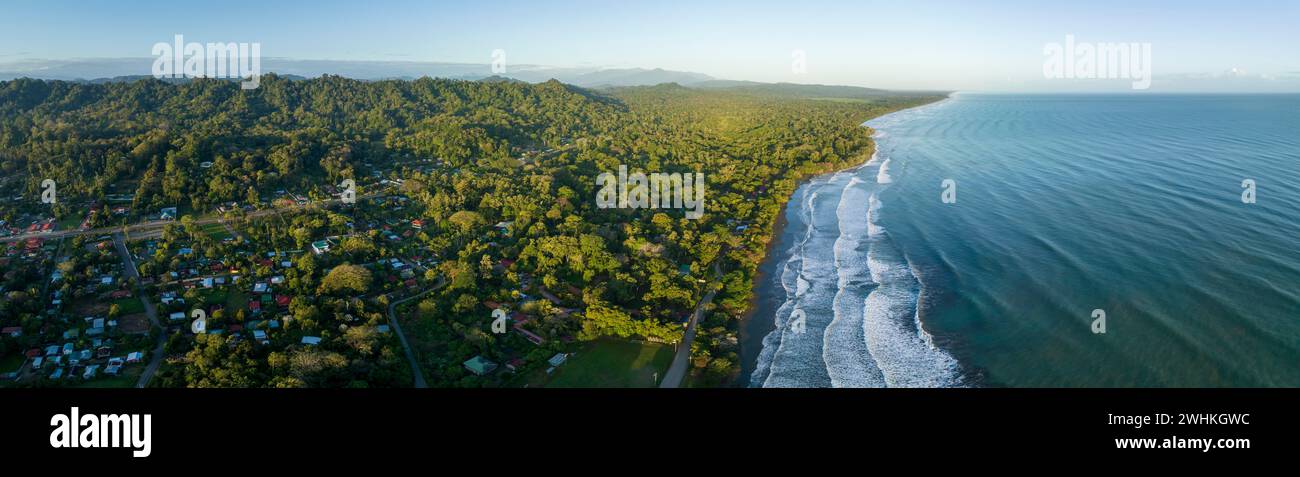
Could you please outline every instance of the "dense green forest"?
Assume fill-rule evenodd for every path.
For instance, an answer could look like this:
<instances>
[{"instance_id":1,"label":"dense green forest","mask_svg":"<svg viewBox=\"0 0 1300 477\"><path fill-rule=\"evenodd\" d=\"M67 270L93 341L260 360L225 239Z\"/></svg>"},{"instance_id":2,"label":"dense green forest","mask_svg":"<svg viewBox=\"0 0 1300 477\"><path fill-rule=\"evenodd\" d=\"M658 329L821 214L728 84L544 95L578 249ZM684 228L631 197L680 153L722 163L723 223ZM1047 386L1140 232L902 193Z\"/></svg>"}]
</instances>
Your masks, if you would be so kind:
<instances>
[{"instance_id":1,"label":"dense green forest","mask_svg":"<svg viewBox=\"0 0 1300 477\"><path fill-rule=\"evenodd\" d=\"M464 374L459 362L478 353L492 358L500 344L489 332L483 301L515 302L524 284L547 290L578 313L535 310L542 335L587 340L610 336L668 342L680 338L683 320L707 288L720 290L700 328L692 355L696 384L725 385L738 370L737 322L749 306L755 275L780 209L801 178L863 162L873 146L864 120L940 98L891 94L835 100L780 94L779 88L691 89L672 84L592 91L552 81L540 84L432 79L366 82L331 76L296 82L269 74L254 91L228 81L202 79L173 85L152 79L96 84L21 79L0 83L0 172L5 190L0 219L12 222L32 211L31 198L38 196L43 178L58 182L60 199L52 212L61 220L125 195L135 213L173 206L197 216L230 202L263 206L284 190L325 198L342 179L355 178L362 194L381 191L381 182L401 185L386 193L403 197L402 217L426 222L409 240L437 262L427 279L444 278L447 284L419 302L416 319L428 321L438 355L420 357L433 386L489 385ZM171 350L190 355L163 375L166 386L337 386L368 378L349 363L382 357L387 386L401 381L400 351L336 353L337 357L230 345L212 336ZM380 323L382 309L353 310L347 296L376 291L368 278L341 286L328 278L349 263L368 263L394 255L379 231L352 236L333 257L297 259L290 277L294 311L310 318L297 325L330 331L354 313ZM643 172L704 172L707 189L703 218L693 221L675 209L600 209L596 203L596 176L622 166ZM354 222L387 217L363 210L367 203L393 213L392 205L369 201L351 211L303 212L272 230L250 218L236 223L246 240L302 248L320 236L347 234ZM163 237L214 259L233 252L235 245L205 242L194 226L176 226ZM15 281L31 279L31 273L5 270L6 295L38 291ZM40 312L8 304L0 302L0 322ZM167 258L142 264L143 275L167 268ZM337 360L330 380L311 374ZM341 342L372 341L335 332ZM493 225L511 222L508 234Z\"/></svg>"}]
</instances>

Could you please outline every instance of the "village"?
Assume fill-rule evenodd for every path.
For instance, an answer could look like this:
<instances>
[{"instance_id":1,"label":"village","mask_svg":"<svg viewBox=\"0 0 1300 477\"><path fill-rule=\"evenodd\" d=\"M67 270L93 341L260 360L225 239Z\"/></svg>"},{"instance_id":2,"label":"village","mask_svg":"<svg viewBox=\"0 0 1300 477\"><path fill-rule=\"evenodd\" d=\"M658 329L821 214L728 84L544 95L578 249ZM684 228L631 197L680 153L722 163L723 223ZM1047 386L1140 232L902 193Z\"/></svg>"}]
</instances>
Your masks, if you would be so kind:
<instances>
[{"instance_id":1,"label":"village","mask_svg":"<svg viewBox=\"0 0 1300 477\"><path fill-rule=\"evenodd\" d=\"M255 204L223 203L211 214L195 216L172 207L137 211L126 205L84 204L86 213L78 223L60 224L48 216L24 215L19 223L0 223L0 239L5 239L0 265L9 281L0 293L19 291L31 301L20 303L32 312L15 322L3 322L3 346L0 350L0 386L143 387L160 384L155 375L169 376L184 368L199 336L229 338L227 347L244 342L276 352L335 346L351 328L363 328L406 357L411 381L418 388L434 378L463 385L524 386L542 385L584 347L576 343L582 292L570 286L557 295L514 266L518 251L512 221L499 221L474 241L484 248L482 275L487 282L442 303L426 296L453 281L424 232L433 225L402 191L404 181L378 169L363 184L370 192L352 204L336 200L342 191L332 185L304 195L281 189ZM325 326L316 283L332 268L346 264L364 267L374 279L365 290L335 302L358 313L335 312L339 326ZM442 166L439 160L415 161L420 172ZM666 351L652 353L658 367L666 366ZM540 151L522 151L521 162ZM114 196L112 202L130 201L129 196ZM123 227L110 226L115 217ZM467 304L465 296L480 297Z\"/></svg>"}]
</instances>

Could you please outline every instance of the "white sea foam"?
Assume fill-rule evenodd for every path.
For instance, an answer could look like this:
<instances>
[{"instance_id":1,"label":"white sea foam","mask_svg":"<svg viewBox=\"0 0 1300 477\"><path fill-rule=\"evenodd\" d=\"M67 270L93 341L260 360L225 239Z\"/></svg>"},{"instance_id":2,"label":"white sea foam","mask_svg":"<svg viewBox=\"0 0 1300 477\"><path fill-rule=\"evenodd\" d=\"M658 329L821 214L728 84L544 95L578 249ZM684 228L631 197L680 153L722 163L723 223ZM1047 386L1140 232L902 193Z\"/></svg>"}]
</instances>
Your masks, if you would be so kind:
<instances>
[{"instance_id":1,"label":"white sea foam","mask_svg":"<svg viewBox=\"0 0 1300 477\"><path fill-rule=\"evenodd\" d=\"M865 238L870 220L860 212L860 205L876 186L855 176L845 187L840 197L836 212L840 234L834 244L834 262L837 273L837 288L831 304L832 320L824 330L822 355L832 387L883 387L885 382L866 345L863 330L864 313L860 305L874 284L867 280Z\"/></svg>"},{"instance_id":2,"label":"white sea foam","mask_svg":"<svg viewBox=\"0 0 1300 477\"><path fill-rule=\"evenodd\" d=\"M879 236L885 232L885 228L879 224L879 211L881 207L881 203L878 198L878 193L872 193L868 199L867 222L867 233L869 237Z\"/></svg>"},{"instance_id":3,"label":"white sea foam","mask_svg":"<svg viewBox=\"0 0 1300 477\"><path fill-rule=\"evenodd\" d=\"M893 182L891 158L878 152L888 145L880 144L866 165L811 181L799 207L806 231L800 242L792 247L780 275L786 298L774 316L775 328L765 339L750 385L769 387L803 387L956 386L962 383L958 365L950 355L933 345L932 338L924 331L917 309L922 285L879 222L879 192ZM797 310L804 311L804 334L791 331L791 315ZM876 140L886 136L877 126ZM890 114L884 124L898 120ZM834 205L834 215L827 213L829 206Z\"/></svg>"},{"instance_id":4,"label":"white sea foam","mask_svg":"<svg viewBox=\"0 0 1300 477\"><path fill-rule=\"evenodd\" d=\"M946 352L933 346L932 341L917 320L917 301L920 295L920 284L892 244L888 236L882 236L874 240L867 258L872 279L880 285L868 295L864 303L864 331L867 346L890 387L948 387L961 385L959 369L956 361Z\"/></svg>"},{"instance_id":5,"label":"white sea foam","mask_svg":"<svg viewBox=\"0 0 1300 477\"><path fill-rule=\"evenodd\" d=\"M892 158L886 158L880 165L876 179L877 184L889 184L893 182L892 176L889 173L892 162Z\"/></svg>"}]
</instances>

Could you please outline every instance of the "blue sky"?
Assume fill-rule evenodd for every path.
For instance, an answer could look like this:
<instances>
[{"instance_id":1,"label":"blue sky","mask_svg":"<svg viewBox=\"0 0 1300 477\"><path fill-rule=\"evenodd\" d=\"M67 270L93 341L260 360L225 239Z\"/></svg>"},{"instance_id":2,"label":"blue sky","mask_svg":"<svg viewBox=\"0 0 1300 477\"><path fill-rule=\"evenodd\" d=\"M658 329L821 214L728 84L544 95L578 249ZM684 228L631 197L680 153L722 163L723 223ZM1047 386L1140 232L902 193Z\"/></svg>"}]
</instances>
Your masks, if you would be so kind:
<instances>
[{"instance_id":1,"label":"blue sky","mask_svg":"<svg viewBox=\"0 0 1300 477\"><path fill-rule=\"evenodd\" d=\"M1300 0L1031 2L1027 1L762 1L397 1L224 1L220 2L7 0L0 9L0 62L150 56L150 47L179 33L197 42L261 42L263 56L302 59L426 61L488 63L493 49L505 49L510 63L566 66L647 67L700 72L729 79L863 85L892 88L1014 89L1042 79L1043 46L1072 34L1082 42L1151 42L1155 75L1220 75L1233 68L1264 79L1300 74ZM807 72L796 76L790 68L794 49L806 52Z\"/></svg>"}]
</instances>

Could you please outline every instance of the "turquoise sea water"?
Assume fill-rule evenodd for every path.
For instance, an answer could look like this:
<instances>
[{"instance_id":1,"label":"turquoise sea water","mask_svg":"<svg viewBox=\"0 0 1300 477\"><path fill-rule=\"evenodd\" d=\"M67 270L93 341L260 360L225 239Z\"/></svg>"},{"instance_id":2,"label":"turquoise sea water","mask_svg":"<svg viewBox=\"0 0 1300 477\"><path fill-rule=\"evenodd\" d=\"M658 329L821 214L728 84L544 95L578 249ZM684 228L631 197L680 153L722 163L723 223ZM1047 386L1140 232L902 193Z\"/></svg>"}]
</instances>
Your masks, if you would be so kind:
<instances>
[{"instance_id":1,"label":"turquoise sea water","mask_svg":"<svg viewBox=\"0 0 1300 477\"><path fill-rule=\"evenodd\" d=\"M788 224L764 270L753 334L765 338L748 340L746 371L750 386L1300 386L1300 95L1013 95L957 94L948 100L869 121L877 133L878 155L860 168L814 179L796 191L787 209ZM1242 203L1243 180L1255 181L1256 203ZM1093 333L1094 309L1106 313L1106 334ZM945 179L955 184L955 203L942 201Z\"/></svg>"}]
</instances>

